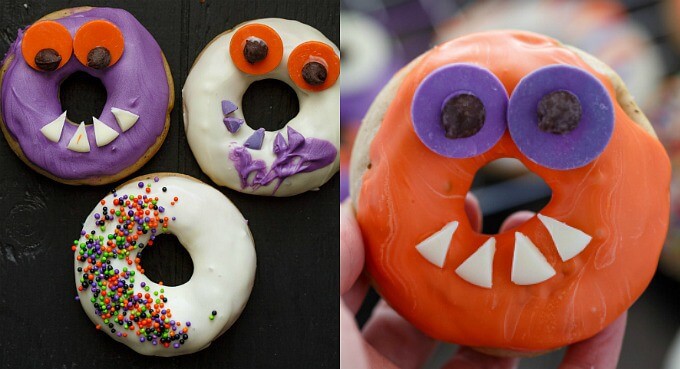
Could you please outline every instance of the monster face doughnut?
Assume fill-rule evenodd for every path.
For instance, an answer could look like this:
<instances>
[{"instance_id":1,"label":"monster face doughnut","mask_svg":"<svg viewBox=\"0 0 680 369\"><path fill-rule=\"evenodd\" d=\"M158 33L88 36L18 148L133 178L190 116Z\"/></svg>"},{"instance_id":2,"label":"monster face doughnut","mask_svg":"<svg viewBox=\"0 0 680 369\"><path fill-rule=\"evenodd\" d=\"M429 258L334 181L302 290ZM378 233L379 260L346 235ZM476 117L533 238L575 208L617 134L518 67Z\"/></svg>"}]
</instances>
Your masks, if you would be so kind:
<instances>
[{"instance_id":1,"label":"monster face doughnut","mask_svg":"<svg viewBox=\"0 0 680 369\"><path fill-rule=\"evenodd\" d=\"M553 349L591 337L619 317L643 293L655 270L668 225L670 161L650 126L618 78L608 67L589 55L543 36L524 32L498 31L474 34L442 44L412 62L391 80L370 109L358 135L351 162L351 193L366 245L366 268L377 290L391 306L418 328L434 338L480 348L527 353ZM464 209L464 199L479 168L498 158L516 158L552 188L552 199L538 214L517 227L498 234L480 234L473 229Z\"/></svg>"},{"instance_id":2,"label":"monster face doughnut","mask_svg":"<svg viewBox=\"0 0 680 369\"><path fill-rule=\"evenodd\" d=\"M256 262L253 240L246 221L235 206L217 190L195 179L184 175L167 173L138 177L124 184L103 199L86 219L79 239L72 246L75 256L75 281L78 292L76 297L96 328L141 354L161 356L173 356L192 353L205 348L215 339L229 329L242 312L253 286ZM163 233L170 233L176 236L189 253L194 265L193 274L188 282L173 287L153 282L145 276L140 260L145 249L154 246L155 237Z\"/></svg>"},{"instance_id":3,"label":"monster face doughnut","mask_svg":"<svg viewBox=\"0 0 680 369\"><path fill-rule=\"evenodd\" d=\"M83 7L64 10L48 15L19 33L4 60L0 73L1 85L1 128L11 147L20 158L38 172L58 181L69 184L100 184L113 182L130 174L150 159L162 144L169 126L169 115L173 102L173 84L165 58L154 38L132 15L121 9ZM79 70L100 79L107 91L108 97L100 117L93 117L93 125L69 121L59 102L60 82Z\"/></svg>"},{"instance_id":4,"label":"monster face doughnut","mask_svg":"<svg viewBox=\"0 0 680 369\"><path fill-rule=\"evenodd\" d=\"M338 171L340 135L339 130L339 71L340 63L337 48L317 30L299 22L281 19L262 19L242 24L218 36L202 51L191 70L183 89L185 130L193 153L202 169L216 183L242 192L260 195L291 196L320 187ZM243 95L251 83L268 78L276 79L287 83L296 93L299 100L299 113L283 128L277 131L253 130L245 121L240 107Z\"/></svg>"}]
</instances>

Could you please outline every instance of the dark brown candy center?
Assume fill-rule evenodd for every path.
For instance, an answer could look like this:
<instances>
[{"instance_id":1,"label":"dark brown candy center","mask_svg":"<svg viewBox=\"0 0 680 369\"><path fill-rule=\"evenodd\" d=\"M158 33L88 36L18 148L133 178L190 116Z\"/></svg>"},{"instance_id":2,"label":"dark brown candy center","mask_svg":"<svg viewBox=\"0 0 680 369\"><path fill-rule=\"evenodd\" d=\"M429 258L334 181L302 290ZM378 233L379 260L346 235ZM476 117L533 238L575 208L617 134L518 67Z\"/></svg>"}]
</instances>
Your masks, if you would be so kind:
<instances>
[{"instance_id":1,"label":"dark brown candy center","mask_svg":"<svg viewBox=\"0 0 680 369\"><path fill-rule=\"evenodd\" d=\"M446 137L452 139L469 137L474 135L481 130L485 121L485 109L483 103L475 96L471 94L460 94L447 100L442 109L441 123L445 130Z\"/></svg>"},{"instance_id":2,"label":"dark brown candy center","mask_svg":"<svg viewBox=\"0 0 680 369\"><path fill-rule=\"evenodd\" d=\"M546 95L539 101L537 109L538 126L542 131L557 134L564 134L573 131L578 125L582 116L582 108L577 96L567 91L562 90L552 92Z\"/></svg>"},{"instance_id":3,"label":"dark brown candy center","mask_svg":"<svg viewBox=\"0 0 680 369\"><path fill-rule=\"evenodd\" d=\"M40 69L44 71L55 71L61 62L62 58L56 50L50 48L39 50L34 59L36 66Z\"/></svg>"},{"instance_id":4,"label":"dark brown candy center","mask_svg":"<svg viewBox=\"0 0 680 369\"><path fill-rule=\"evenodd\" d=\"M263 60L267 57L268 53L268 48L267 44L263 41L258 39L250 39L245 41L246 43L243 52L245 58L248 63L253 64Z\"/></svg>"},{"instance_id":5,"label":"dark brown candy center","mask_svg":"<svg viewBox=\"0 0 680 369\"><path fill-rule=\"evenodd\" d=\"M318 62L309 62L304 65L302 69L302 76L305 81L309 84L314 86L322 84L326 81L327 75L327 71L326 67L322 64Z\"/></svg>"},{"instance_id":6,"label":"dark brown candy center","mask_svg":"<svg viewBox=\"0 0 680 369\"><path fill-rule=\"evenodd\" d=\"M88 66L92 68L101 70L109 66L111 61L111 55L109 51L104 47L97 47L89 51L87 58Z\"/></svg>"}]
</instances>

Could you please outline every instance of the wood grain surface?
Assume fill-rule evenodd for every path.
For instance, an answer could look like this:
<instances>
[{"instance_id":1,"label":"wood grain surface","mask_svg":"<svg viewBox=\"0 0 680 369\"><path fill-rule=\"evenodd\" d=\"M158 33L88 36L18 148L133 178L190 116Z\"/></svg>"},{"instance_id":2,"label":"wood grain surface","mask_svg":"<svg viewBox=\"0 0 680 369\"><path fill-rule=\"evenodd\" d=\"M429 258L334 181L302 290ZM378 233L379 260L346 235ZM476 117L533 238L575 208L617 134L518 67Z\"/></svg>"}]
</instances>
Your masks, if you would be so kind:
<instances>
[{"instance_id":1,"label":"wood grain surface","mask_svg":"<svg viewBox=\"0 0 680 369\"><path fill-rule=\"evenodd\" d=\"M237 206L249 221L257 252L257 272L253 292L242 316L227 333L199 353L170 359L141 356L94 329L75 297L71 243L78 233L85 218L112 186L74 187L56 183L32 171L18 159L3 138L0 142L0 336L0 368L304 368L331 368L339 366L338 277L338 207L339 179L337 175L319 190L288 198L255 197L220 188ZM176 98L169 134L157 155L134 175L163 171L185 173L214 185L199 169L186 140L181 117L181 88L192 64L203 47L218 34L246 20L268 17L279 17L299 20L320 30L335 43L339 44L339 5L337 0L247 0L85 1L20 1L0 0L0 53L4 54L16 37L17 29L30 24L45 14L64 8L79 6L112 6L128 10L154 35L166 56L174 77ZM297 101L275 84L267 83L246 99L254 121L267 122L293 115ZM185 280L192 270L187 254L170 239L166 239L149 258L146 268L163 280ZM102 96L83 93L82 105L77 108L85 114L99 104Z\"/></svg>"}]
</instances>

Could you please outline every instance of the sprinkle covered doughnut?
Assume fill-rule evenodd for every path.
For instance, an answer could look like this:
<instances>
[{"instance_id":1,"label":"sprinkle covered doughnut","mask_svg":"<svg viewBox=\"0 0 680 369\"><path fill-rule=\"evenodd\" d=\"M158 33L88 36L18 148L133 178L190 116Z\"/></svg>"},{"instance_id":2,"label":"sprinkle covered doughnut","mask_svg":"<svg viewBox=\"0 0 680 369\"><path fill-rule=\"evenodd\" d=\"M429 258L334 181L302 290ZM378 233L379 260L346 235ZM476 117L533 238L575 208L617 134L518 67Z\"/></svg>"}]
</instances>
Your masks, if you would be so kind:
<instances>
[{"instance_id":1,"label":"sprinkle covered doughnut","mask_svg":"<svg viewBox=\"0 0 680 369\"><path fill-rule=\"evenodd\" d=\"M24 162L37 171L55 180L69 184L103 184L118 180L132 173L151 158L162 144L169 127L169 115L174 101L173 82L163 53L151 34L128 12L122 9L82 7L62 10L46 16L19 33L4 60L0 74L1 91L0 120L3 132L12 149ZM100 116L93 117L93 125L69 121L59 102L60 83L75 72L84 72L100 79L107 91L108 97Z\"/></svg>"},{"instance_id":2,"label":"sprinkle covered doughnut","mask_svg":"<svg viewBox=\"0 0 680 369\"><path fill-rule=\"evenodd\" d=\"M95 327L141 354L161 356L172 356L191 353L201 350L231 327L244 308L253 286L256 264L256 258L253 240L246 221L236 207L217 190L193 178L181 174L159 173L136 178L124 184L103 199L86 219L80 237L72 246L75 256L75 281L78 291L77 298ZM176 236L192 258L194 269L190 281L178 286L164 286L147 278L139 261L145 248L152 247L155 237L162 233L170 233Z\"/></svg>"},{"instance_id":3,"label":"sprinkle covered doughnut","mask_svg":"<svg viewBox=\"0 0 680 369\"><path fill-rule=\"evenodd\" d=\"M366 245L366 267L374 285L391 306L417 327L434 338L480 348L529 352L553 349L593 336L622 314L643 293L655 270L668 226L670 161L650 126L618 78L608 67L589 55L543 36L525 32L497 31L470 35L442 44L412 62L392 79L375 101L359 133L351 161L351 193ZM473 231L464 209L464 200L476 172L488 162L504 157L517 158L552 188L552 199L537 215L515 228L492 236Z\"/></svg>"},{"instance_id":4,"label":"sprinkle covered doughnut","mask_svg":"<svg viewBox=\"0 0 680 369\"><path fill-rule=\"evenodd\" d=\"M242 24L218 36L202 51L191 70L183 89L184 124L190 146L202 170L216 183L242 192L260 195L291 196L319 187L329 180L339 169L339 83L340 63L337 48L317 30L300 22L281 19L260 19ZM239 108L244 93L252 82L269 78L287 82L296 93L299 100L299 113L279 131L254 130L246 124Z\"/></svg>"}]
</instances>

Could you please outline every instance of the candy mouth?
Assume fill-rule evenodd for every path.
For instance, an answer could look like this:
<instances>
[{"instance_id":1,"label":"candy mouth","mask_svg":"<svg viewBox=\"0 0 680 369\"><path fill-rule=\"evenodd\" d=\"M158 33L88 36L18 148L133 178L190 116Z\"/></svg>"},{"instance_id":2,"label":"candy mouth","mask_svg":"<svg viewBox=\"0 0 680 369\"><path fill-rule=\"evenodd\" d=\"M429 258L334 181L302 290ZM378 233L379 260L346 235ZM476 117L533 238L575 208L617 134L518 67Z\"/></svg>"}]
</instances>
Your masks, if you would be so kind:
<instances>
[{"instance_id":1,"label":"candy mouth","mask_svg":"<svg viewBox=\"0 0 680 369\"><path fill-rule=\"evenodd\" d=\"M119 137L120 133L107 124L93 116L93 125L87 126L82 121L75 132L68 140L67 149L76 152L85 153L90 152L91 148L88 136L87 131L91 129L95 138L95 143L97 147L102 147L108 145ZM57 143L61 140L63 129L66 122L66 110L63 113L51 122L43 126L40 130L43 135L50 141ZM127 131L135 125L139 118L137 114L121 109L113 107L111 111L122 133Z\"/></svg>"},{"instance_id":2,"label":"candy mouth","mask_svg":"<svg viewBox=\"0 0 680 369\"><path fill-rule=\"evenodd\" d=\"M557 273L534 243L530 233L514 232L514 249L511 276L511 281L517 285L534 285L550 279ZM462 279L474 285L485 288L492 288L493 282L493 262L496 249L496 236L491 236L471 255L455 268L455 273ZM540 213L536 216L549 233L562 261L565 262L580 254L588 245L592 239L590 235L555 218ZM415 246L417 251L430 263L440 268L444 267L449 249L455 238L459 225L459 221L452 221Z\"/></svg>"}]
</instances>

